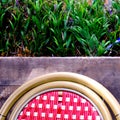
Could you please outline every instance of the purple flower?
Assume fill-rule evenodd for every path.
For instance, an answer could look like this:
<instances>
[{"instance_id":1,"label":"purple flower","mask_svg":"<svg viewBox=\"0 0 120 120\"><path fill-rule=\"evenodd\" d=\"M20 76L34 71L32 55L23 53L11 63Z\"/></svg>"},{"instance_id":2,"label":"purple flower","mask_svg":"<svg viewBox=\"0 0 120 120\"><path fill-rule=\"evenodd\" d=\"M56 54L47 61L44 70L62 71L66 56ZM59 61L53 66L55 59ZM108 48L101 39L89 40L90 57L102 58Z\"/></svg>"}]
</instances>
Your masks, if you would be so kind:
<instances>
[{"instance_id":1,"label":"purple flower","mask_svg":"<svg viewBox=\"0 0 120 120\"><path fill-rule=\"evenodd\" d=\"M112 14L113 13L111 9L108 11L111 16Z\"/></svg>"},{"instance_id":2,"label":"purple flower","mask_svg":"<svg viewBox=\"0 0 120 120\"><path fill-rule=\"evenodd\" d=\"M120 43L120 38L118 38L115 42L111 44L106 47L106 50L110 50L114 45Z\"/></svg>"},{"instance_id":3,"label":"purple flower","mask_svg":"<svg viewBox=\"0 0 120 120\"><path fill-rule=\"evenodd\" d=\"M54 4L54 10L58 9L57 8L57 4Z\"/></svg>"},{"instance_id":4,"label":"purple flower","mask_svg":"<svg viewBox=\"0 0 120 120\"><path fill-rule=\"evenodd\" d=\"M18 7L19 3L19 0L16 0L16 4Z\"/></svg>"},{"instance_id":5,"label":"purple flower","mask_svg":"<svg viewBox=\"0 0 120 120\"><path fill-rule=\"evenodd\" d=\"M106 49L106 50L110 50L113 45L114 44L111 44L107 46Z\"/></svg>"},{"instance_id":6,"label":"purple flower","mask_svg":"<svg viewBox=\"0 0 120 120\"><path fill-rule=\"evenodd\" d=\"M115 41L115 45L116 44L120 43L120 38L119 38Z\"/></svg>"}]
</instances>

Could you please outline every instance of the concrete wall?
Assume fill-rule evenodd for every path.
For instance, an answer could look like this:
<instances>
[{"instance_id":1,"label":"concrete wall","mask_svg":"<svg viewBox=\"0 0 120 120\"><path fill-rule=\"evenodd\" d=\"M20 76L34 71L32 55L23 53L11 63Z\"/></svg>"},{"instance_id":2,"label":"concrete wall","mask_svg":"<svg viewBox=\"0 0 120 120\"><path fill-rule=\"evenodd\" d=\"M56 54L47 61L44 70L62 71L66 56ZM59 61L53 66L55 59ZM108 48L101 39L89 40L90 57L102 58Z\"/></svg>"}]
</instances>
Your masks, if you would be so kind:
<instances>
[{"instance_id":1,"label":"concrete wall","mask_svg":"<svg viewBox=\"0 0 120 120\"><path fill-rule=\"evenodd\" d=\"M68 57L32 57L34 58L29 57L25 58L19 57L18 58L12 57L4 57L0 58L0 108L2 105L12 92L25 82L35 77L45 74L53 72L64 71L69 72L73 72L85 75L92 78L96 80L102 84L112 92L112 93L117 99L120 103L120 58L114 57Z\"/></svg>"}]
</instances>

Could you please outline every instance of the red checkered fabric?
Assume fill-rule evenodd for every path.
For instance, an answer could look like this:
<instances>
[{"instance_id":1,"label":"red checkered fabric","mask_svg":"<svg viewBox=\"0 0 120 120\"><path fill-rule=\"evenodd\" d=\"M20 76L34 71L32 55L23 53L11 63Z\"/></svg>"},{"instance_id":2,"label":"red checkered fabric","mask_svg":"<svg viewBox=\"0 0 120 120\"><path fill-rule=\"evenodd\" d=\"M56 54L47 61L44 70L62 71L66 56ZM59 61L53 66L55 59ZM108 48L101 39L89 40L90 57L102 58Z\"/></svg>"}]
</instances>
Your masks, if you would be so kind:
<instances>
[{"instance_id":1,"label":"red checkered fabric","mask_svg":"<svg viewBox=\"0 0 120 120\"><path fill-rule=\"evenodd\" d=\"M19 115L17 119L18 120L101 120L101 118L99 114L93 105L87 100L81 96L76 94L72 92L69 92L63 91L61 97L58 93L58 91L54 91L52 92L47 92L38 96L34 98L29 102L27 104L22 110Z\"/></svg>"}]
</instances>

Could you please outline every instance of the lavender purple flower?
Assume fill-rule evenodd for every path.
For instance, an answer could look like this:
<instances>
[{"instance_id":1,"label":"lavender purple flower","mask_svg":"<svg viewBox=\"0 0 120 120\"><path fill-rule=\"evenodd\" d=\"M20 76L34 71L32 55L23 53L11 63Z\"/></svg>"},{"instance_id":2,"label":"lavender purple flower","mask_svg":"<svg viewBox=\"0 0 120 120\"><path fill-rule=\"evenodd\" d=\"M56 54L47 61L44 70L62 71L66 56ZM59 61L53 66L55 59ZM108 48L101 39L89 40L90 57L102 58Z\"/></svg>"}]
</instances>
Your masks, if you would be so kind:
<instances>
[{"instance_id":1,"label":"lavender purple flower","mask_svg":"<svg viewBox=\"0 0 120 120\"><path fill-rule=\"evenodd\" d=\"M120 38L119 38L115 41L115 45L116 44L120 43Z\"/></svg>"},{"instance_id":2,"label":"lavender purple flower","mask_svg":"<svg viewBox=\"0 0 120 120\"><path fill-rule=\"evenodd\" d=\"M113 46L120 43L120 38L118 38L115 42L107 46L106 50L110 50Z\"/></svg>"},{"instance_id":3,"label":"lavender purple flower","mask_svg":"<svg viewBox=\"0 0 120 120\"><path fill-rule=\"evenodd\" d=\"M19 0L16 0L16 6L19 6Z\"/></svg>"}]
</instances>

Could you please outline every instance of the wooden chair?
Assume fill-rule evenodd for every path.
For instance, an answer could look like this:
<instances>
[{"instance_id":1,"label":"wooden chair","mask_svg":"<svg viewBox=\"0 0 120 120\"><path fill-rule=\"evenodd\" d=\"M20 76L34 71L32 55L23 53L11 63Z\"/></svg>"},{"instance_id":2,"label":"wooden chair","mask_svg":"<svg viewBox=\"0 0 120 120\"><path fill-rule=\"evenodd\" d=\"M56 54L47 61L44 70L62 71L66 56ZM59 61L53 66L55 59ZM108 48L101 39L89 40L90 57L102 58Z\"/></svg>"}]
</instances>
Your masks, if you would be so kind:
<instances>
[{"instance_id":1,"label":"wooden chair","mask_svg":"<svg viewBox=\"0 0 120 120\"><path fill-rule=\"evenodd\" d=\"M112 120L110 109L111 109L113 113L116 120L120 120L120 107L118 102L112 94L102 85L96 81L86 76L81 75L79 74L67 72L56 72L58 73L53 73L47 74L31 80L25 83L21 86L9 97L0 110L0 120Z\"/></svg>"}]
</instances>

